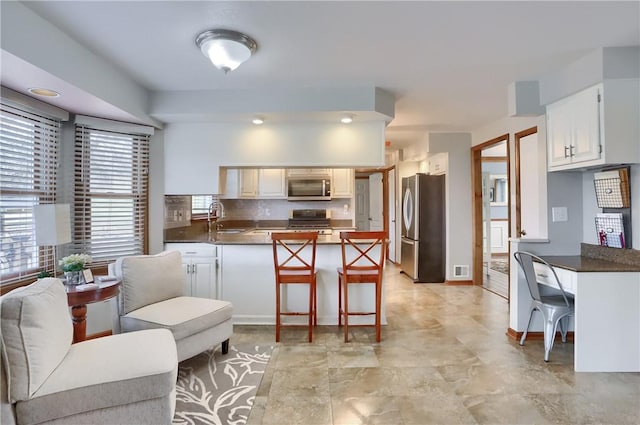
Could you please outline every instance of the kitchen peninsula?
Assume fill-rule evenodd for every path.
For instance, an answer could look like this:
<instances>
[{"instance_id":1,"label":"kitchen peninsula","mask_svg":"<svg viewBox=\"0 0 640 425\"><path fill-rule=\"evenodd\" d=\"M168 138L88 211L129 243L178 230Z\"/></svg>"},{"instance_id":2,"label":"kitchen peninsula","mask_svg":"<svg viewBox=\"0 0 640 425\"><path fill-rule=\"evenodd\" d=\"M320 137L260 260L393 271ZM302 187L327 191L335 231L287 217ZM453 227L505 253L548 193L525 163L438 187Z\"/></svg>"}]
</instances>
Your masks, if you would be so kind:
<instances>
[{"instance_id":1,"label":"kitchen peninsula","mask_svg":"<svg viewBox=\"0 0 640 425\"><path fill-rule=\"evenodd\" d=\"M213 271L206 269L201 273L211 274L210 287L204 289L204 293L216 298L232 302L234 306L234 324L275 324L275 292L273 254L270 233L278 231L286 231L286 221L279 227L268 227L264 222L258 223L258 227L240 227L243 223L224 222L224 230L208 232L206 222L197 223L187 228L165 229L165 249L175 249L183 252L183 262L193 262L194 257L201 258L206 257L198 253L209 252L213 263ZM318 271L317 285L318 305L318 324L323 325L336 325L338 320L337 283L337 275L336 268L342 264L339 231L354 229L348 226L337 227L334 221L330 230L319 236L317 246L316 267ZM289 310L304 309L308 302L307 289L301 285L290 285L283 294L284 307ZM365 310L374 305L375 294L365 285L353 289L350 303L353 309ZM355 324L371 323L372 317L355 317L349 320ZM386 325L383 287L383 302L381 320ZM185 273L193 275L194 267L185 266ZM292 322L296 319L302 321L304 317L289 317Z\"/></svg>"}]
</instances>

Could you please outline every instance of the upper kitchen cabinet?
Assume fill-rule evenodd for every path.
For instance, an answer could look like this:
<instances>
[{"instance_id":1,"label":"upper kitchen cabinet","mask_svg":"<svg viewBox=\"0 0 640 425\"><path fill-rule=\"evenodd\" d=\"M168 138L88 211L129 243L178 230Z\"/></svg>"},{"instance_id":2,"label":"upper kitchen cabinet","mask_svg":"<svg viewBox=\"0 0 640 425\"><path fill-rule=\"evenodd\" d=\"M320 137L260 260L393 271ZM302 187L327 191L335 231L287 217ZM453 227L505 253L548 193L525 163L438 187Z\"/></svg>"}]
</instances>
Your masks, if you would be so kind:
<instances>
[{"instance_id":1,"label":"upper kitchen cabinet","mask_svg":"<svg viewBox=\"0 0 640 425\"><path fill-rule=\"evenodd\" d=\"M226 199L240 199L244 198L255 199L282 199L286 198L286 181L284 169L262 169L246 168L240 169L222 167L220 173L220 188L221 198Z\"/></svg>"},{"instance_id":2,"label":"upper kitchen cabinet","mask_svg":"<svg viewBox=\"0 0 640 425\"><path fill-rule=\"evenodd\" d=\"M239 169L239 198L256 198L258 195L258 169Z\"/></svg>"},{"instance_id":3,"label":"upper kitchen cabinet","mask_svg":"<svg viewBox=\"0 0 640 425\"><path fill-rule=\"evenodd\" d=\"M342 168L338 169L332 169L332 189L331 198L352 198L354 193L354 169L350 168Z\"/></svg>"},{"instance_id":4,"label":"upper kitchen cabinet","mask_svg":"<svg viewBox=\"0 0 640 425\"><path fill-rule=\"evenodd\" d=\"M547 120L548 165L549 171L555 171L599 166L607 164L636 163L640 162L640 132L639 128L640 104L639 98L640 86L637 79L622 79L618 80L608 80L548 105L546 114Z\"/></svg>"},{"instance_id":5,"label":"upper kitchen cabinet","mask_svg":"<svg viewBox=\"0 0 640 425\"><path fill-rule=\"evenodd\" d=\"M220 198L225 199L237 199L239 196L239 169L235 168L231 168L221 167L220 169L219 186L220 184L219 190Z\"/></svg>"},{"instance_id":6,"label":"upper kitchen cabinet","mask_svg":"<svg viewBox=\"0 0 640 425\"><path fill-rule=\"evenodd\" d=\"M220 197L223 199L256 198L258 195L258 169L250 169L226 168L224 167L220 169Z\"/></svg>"},{"instance_id":7,"label":"upper kitchen cabinet","mask_svg":"<svg viewBox=\"0 0 640 425\"><path fill-rule=\"evenodd\" d=\"M287 171L288 176L306 176L331 175L331 169L325 168L289 168Z\"/></svg>"},{"instance_id":8,"label":"upper kitchen cabinet","mask_svg":"<svg viewBox=\"0 0 640 425\"><path fill-rule=\"evenodd\" d=\"M285 199L287 195L286 190L286 177L284 169L279 169L266 168L262 169L259 169L258 180L258 198Z\"/></svg>"}]
</instances>

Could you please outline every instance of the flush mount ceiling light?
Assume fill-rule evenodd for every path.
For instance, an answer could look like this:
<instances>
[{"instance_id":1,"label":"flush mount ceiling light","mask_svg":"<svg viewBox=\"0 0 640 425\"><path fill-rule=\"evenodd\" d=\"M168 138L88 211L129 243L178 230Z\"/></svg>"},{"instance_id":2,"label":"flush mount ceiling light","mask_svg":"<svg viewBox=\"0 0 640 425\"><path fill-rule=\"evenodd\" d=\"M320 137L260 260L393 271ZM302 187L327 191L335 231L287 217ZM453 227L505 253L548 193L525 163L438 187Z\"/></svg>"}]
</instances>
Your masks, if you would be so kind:
<instances>
[{"instance_id":1,"label":"flush mount ceiling light","mask_svg":"<svg viewBox=\"0 0 640 425\"><path fill-rule=\"evenodd\" d=\"M341 117L341 122L345 124L349 124L352 123L353 119L353 116L349 115L347 115L342 118Z\"/></svg>"},{"instance_id":2,"label":"flush mount ceiling light","mask_svg":"<svg viewBox=\"0 0 640 425\"><path fill-rule=\"evenodd\" d=\"M44 88L35 87L33 88L29 88L28 91L32 94L39 96L50 97L59 97L60 95L59 93L53 90Z\"/></svg>"},{"instance_id":3,"label":"flush mount ceiling light","mask_svg":"<svg viewBox=\"0 0 640 425\"><path fill-rule=\"evenodd\" d=\"M219 69L223 70L226 74L230 71L234 70L241 64L247 60L257 50L257 42L250 37L237 31L219 29L204 31L196 37L195 42L205 56L209 58L214 65Z\"/></svg>"},{"instance_id":4,"label":"flush mount ceiling light","mask_svg":"<svg viewBox=\"0 0 640 425\"><path fill-rule=\"evenodd\" d=\"M259 117L257 117L252 120L252 123L256 125L260 125L264 123L264 119Z\"/></svg>"}]
</instances>

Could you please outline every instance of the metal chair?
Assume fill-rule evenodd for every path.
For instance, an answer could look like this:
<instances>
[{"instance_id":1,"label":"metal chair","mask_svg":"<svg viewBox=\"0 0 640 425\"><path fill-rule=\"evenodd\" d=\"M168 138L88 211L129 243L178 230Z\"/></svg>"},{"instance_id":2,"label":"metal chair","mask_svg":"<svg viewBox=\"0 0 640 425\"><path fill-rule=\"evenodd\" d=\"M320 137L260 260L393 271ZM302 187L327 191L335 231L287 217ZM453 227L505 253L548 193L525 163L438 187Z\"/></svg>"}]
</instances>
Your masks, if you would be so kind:
<instances>
[{"instance_id":1,"label":"metal chair","mask_svg":"<svg viewBox=\"0 0 640 425\"><path fill-rule=\"evenodd\" d=\"M381 311L382 289L382 275L385 257L387 233L383 231L352 231L350 232L340 232L342 259L342 267L337 268L338 276L338 296L339 302L338 323L340 327L344 318L345 342L348 342L349 315L375 315L374 325L366 325L360 324L351 326L374 326L376 330L376 341L381 342ZM348 288L350 284L368 284L375 284L375 311L349 311L349 293Z\"/></svg>"},{"instance_id":2,"label":"metal chair","mask_svg":"<svg viewBox=\"0 0 640 425\"><path fill-rule=\"evenodd\" d=\"M316 278L317 272L315 268L316 246L318 231L310 232L278 233L271 233L274 260L276 291L276 342L280 342L280 331L282 327L297 327L305 325L293 324L282 324L281 316L286 315L295 316L308 315L308 341L312 342L313 327L317 325L317 307ZM309 304L308 311L281 311L281 295L282 285L289 284L309 284Z\"/></svg>"},{"instance_id":3,"label":"metal chair","mask_svg":"<svg viewBox=\"0 0 640 425\"><path fill-rule=\"evenodd\" d=\"M541 258L531 253L519 251L513 254L516 260L520 266L525 276L532 299L529 315L529 320L526 328L520 340L520 346L524 345L528 330L535 310L540 311L543 316L544 322L544 343L545 353L544 357L545 363L549 361L550 352L553 347L555 337L558 325L559 324L563 344L566 340L569 317L574 314L574 299L570 296L566 294L558 277L555 271L551 265ZM543 289L537 279L533 263L534 260L539 263L544 264L551 272L554 277L559 289L554 295L547 295L544 293L549 291L547 286Z\"/></svg>"}]
</instances>

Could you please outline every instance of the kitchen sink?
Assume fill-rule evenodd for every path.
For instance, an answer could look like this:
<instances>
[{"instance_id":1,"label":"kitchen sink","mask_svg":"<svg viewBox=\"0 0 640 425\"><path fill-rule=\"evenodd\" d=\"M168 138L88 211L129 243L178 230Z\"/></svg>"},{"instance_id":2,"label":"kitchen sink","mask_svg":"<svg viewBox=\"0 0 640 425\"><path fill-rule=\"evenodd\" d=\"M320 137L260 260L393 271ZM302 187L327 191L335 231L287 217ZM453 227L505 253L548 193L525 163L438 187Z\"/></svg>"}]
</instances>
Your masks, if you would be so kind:
<instances>
[{"instance_id":1,"label":"kitchen sink","mask_svg":"<svg viewBox=\"0 0 640 425\"><path fill-rule=\"evenodd\" d=\"M238 234L243 233L247 230L243 229L220 229L222 230L217 230L217 234Z\"/></svg>"}]
</instances>

